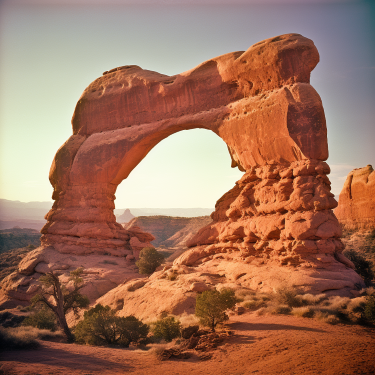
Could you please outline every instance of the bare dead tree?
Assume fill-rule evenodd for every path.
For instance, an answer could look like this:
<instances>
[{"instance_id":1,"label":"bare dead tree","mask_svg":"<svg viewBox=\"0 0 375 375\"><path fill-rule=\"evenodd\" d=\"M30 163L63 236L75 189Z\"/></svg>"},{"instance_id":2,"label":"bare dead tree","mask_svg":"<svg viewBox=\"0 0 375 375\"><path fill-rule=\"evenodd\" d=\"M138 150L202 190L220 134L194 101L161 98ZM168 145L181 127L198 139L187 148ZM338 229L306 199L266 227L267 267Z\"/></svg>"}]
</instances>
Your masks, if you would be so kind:
<instances>
[{"instance_id":1,"label":"bare dead tree","mask_svg":"<svg viewBox=\"0 0 375 375\"><path fill-rule=\"evenodd\" d=\"M83 268L79 268L74 271L70 272L69 282L72 282L69 289L66 285L62 285L57 274L53 272L49 272L39 278L42 285L41 291L31 299L32 304L42 303L52 310L56 316L60 326L67 338L68 342L73 342L74 338L66 321L66 315L70 310L77 314L79 309L89 306L89 302L88 298L80 293L80 289L84 286L83 280L81 276L83 272Z\"/></svg>"}]
</instances>

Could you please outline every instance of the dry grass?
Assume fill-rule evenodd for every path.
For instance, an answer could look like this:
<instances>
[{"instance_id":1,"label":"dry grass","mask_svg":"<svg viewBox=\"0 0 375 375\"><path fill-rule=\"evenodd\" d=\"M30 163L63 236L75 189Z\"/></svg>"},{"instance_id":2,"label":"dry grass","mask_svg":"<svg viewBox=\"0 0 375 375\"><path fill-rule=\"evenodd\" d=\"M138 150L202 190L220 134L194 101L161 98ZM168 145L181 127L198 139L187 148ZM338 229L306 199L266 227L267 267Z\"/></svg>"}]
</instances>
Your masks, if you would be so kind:
<instances>
[{"instance_id":1,"label":"dry grass","mask_svg":"<svg viewBox=\"0 0 375 375\"><path fill-rule=\"evenodd\" d=\"M28 332L24 330L20 330L17 328L9 328L5 329L0 327L0 349L1 351L9 349L15 350L30 349L37 349L40 345L37 340L37 336L33 331Z\"/></svg>"},{"instance_id":2,"label":"dry grass","mask_svg":"<svg viewBox=\"0 0 375 375\"><path fill-rule=\"evenodd\" d=\"M328 312L317 311L314 316L317 319L329 324L338 324L340 321L340 319L336 316L332 314L326 313Z\"/></svg>"},{"instance_id":3,"label":"dry grass","mask_svg":"<svg viewBox=\"0 0 375 375\"><path fill-rule=\"evenodd\" d=\"M276 314L290 314L290 313L292 309L287 305L274 305L270 304L267 308L267 311L271 314L275 315Z\"/></svg>"},{"instance_id":4,"label":"dry grass","mask_svg":"<svg viewBox=\"0 0 375 375\"><path fill-rule=\"evenodd\" d=\"M300 294L291 287L284 286L271 294L257 293L246 290L241 290L236 292L237 296L241 296L243 300L241 305L259 316L269 314L291 314L297 316L309 318L315 318L330 324L344 323L367 324L375 324L368 316L375 313L368 314L367 310L373 308L369 306L369 296L375 295L375 290L372 286L361 291L361 296L354 298L335 296L327 296L324 294L312 295L314 294Z\"/></svg>"},{"instance_id":5,"label":"dry grass","mask_svg":"<svg viewBox=\"0 0 375 375\"><path fill-rule=\"evenodd\" d=\"M294 307L291 312L293 314L291 315L303 317L310 318L314 317L315 312L311 307L307 306L302 306L304 307Z\"/></svg>"},{"instance_id":6,"label":"dry grass","mask_svg":"<svg viewBox=\"0 0 375 375\"><path fill-rule=\"evenodd\" d=\"M188 314L185 312L177 318L179 319L179 320L183 328L186 327L190 326L199 325L199 318L193 314Z\"/></svg>"},{"instance_id":7,"label":"dry grass","mask_svg":"<svg viewBox=\"0 0 375 375\"><path fill-rule=\"evenodd\" d=\"M158 342L160 343L155 343L148 345L149 348L148 353L152 355L159 356L165 349L169 349L176 345L176 340L171 341L173 342L167 343L164 341Z\"/></svg>"},{"instance_id":8,"label":"dry grass","mask_svg":"<svg viewBox=\"0 0 375 375\"><path fill-rule=\"evenodd\" d=\"M251 299L253 300L248 300L244 302L241 303L241 307L242 306L250 310L251 311L255 311L262 307L265 307L265 304L263 300L257 300Z\"/></svg>"}]
</instances>

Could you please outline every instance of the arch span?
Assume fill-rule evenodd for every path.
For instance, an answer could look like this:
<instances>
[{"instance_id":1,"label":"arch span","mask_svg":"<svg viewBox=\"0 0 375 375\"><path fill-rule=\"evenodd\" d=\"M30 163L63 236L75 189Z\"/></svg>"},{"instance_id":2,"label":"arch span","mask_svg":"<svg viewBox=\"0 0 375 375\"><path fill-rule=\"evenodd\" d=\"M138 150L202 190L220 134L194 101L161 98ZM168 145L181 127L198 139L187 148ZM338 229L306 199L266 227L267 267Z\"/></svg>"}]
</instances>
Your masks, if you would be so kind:
<instances>
[{"instance_id":1,"label":"arch span","mask_svg":"<svg viewBox=\"0 0 375 375\"><path fill-rule=\"evenodd\" d=\"M331 193L328 179L329 167L324 161L328 156L327 136L324 112L320 97L309 83L311 71L319 61L319 55L312 41L297 34L287 34L257 43L245 51L231 53L214 58L189 71L171 77L134 66L119 67L106 72L86 88L78 102L72 119L73 135L57 152L50 171L50 179L54 189L54 206L48 214L42 237L43 245L53 245L59 252L86 253L107 253L123 256L136 257L137 253L132 246L129 235L115 220L113 212L116 187L136 166L158 142L172 134L185 129L203 128L213 131L226 143L232 158L232 166L237 166L246 173L232 190L218 200L211 225L201 230L190 242L192 249L177 261L181 264L192 264L199 259L221 252L234 252L246 262L261 258L263 262L276 261L281 265L319 264L323 253L331 260L338 259L343 247L340 241L340 228L332 210L337 204Z\"/></svg>"},{"instance_id":2,"label":"arch span","mask_svg":"<svg viewBox=\"0 0 375 375\"><path fill-rule=\"evenodd\" d=\"M36 290L35 280L46 270L67 270L75 265L96 265L86 279L98 284L98 290L91 295L92 301L126 279L139 277L133 266L139 252L154 237L139 230L126 230L116 222L113 212L116 188L157 143L169 135L184 129L204 128L215 132L227 145L232 158L232 166L237 166L245 172L233 188L217 201L211 223L199 231L189 243L190 248L165 269L137 285L144 285L137 298L132 291L132 304L123 303L135 284L122 285L107 294L108 299L98 301L121 310L123 315L135 314L139 317L157 316L163 310L177 315L185 310L192 312L194 305L189 293L222 286L272 290L288 283L299 287L307 292L353 295L365 284L354 271L354 265L342 255L341 229L332 209L338 205L330 191L329 168L325 161L328 156L326 123L321 99L310 84L310 73L319 61L319 55L312 41L297 34L287 34L259 42L245 51L231 53L211 59L188 71L171 77L134 66L123 66L106 72L87 87L78 101L72 118L73 134L56 153L50 172L54 203L46 217L47 223L42 230L42 246L29 254L20 264L18 273L5 279L1 289L11 298L28 300ZM120 257L108 268L96 254L107 254ZM144 303L146 296L161 295L157 303ZM168 279L168 272L179 275L177 283L172 285Z\"/></svg>"}]
</instances>

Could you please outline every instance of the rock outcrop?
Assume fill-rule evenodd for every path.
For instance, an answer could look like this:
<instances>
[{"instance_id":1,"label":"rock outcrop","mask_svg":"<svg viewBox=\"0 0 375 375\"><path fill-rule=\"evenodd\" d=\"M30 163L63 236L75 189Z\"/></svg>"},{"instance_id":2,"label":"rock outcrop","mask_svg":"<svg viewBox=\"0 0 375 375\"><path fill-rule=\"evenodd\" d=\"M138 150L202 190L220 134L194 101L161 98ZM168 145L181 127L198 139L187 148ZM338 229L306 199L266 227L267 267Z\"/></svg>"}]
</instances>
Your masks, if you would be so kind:
<instances>
[{"instance_id":1,"label":"rock outcrop","mask_svg":"<svg viewBox=\"0 0 375 375\"><path fill-rule=\"evenodd\" d=\"M140 229L153 235L155 239L151 241L152 245L156 247L160 246L169 247L186 247L188 242L192 239L201 228L209 224L212 220L209 216L195 217L190 218L182 217L174 217L168 216L156 215L154 216L140 216L135 218L128 223L124 225L125 229L130 230L135 227L139 227Z\"/></svg>"},{"instance_id":2,"label":"rock outcrop","mask_svg":"<svg viewBox=\"0 0 375 375\"><path fill-rule=\"evenodd\" d=\"M212 216L214 223L202 230L190 242L191 249L175 260L173 267L155 274L141 288L128 290L127 284L121 285L102 298L113 295L113 301L127 299L123 307L139 315L166 308L175 312L191 301L197 285L218 288L222 285L240 285L251 288L271 289L286 281L313 293L328 292L347 294L363 286L363 282L343 256L340 226L332 211L338 205L330 192L329 167L324 161L328 156L327 132L324 111L320 97L310 84L310 74L320 59L314 42L298 34L287 34L259 42L245 51L234 52L211 59L188 71L172 77L131 65L112 69L89 85L79 100L72 118L73 134L57 152L50 170L50 181L54 188L54 205L46 217L47 223L42 230L42 246L62 254L77 256L110 254L133 262L141 246L151 239L137 229L127 230L117 223L113 213L116 188L131 172L155 145L173 133L183 130L202 128L215 132L227 144L234 166L246 173L236 186L219 200ZM178 276L178 282L171 284L170 272Z\"/></svg>"},{"instance_id":3,"label":"rock outcrop","mask_svg":"<svg viewBox=\"0 0 375 375\"><path fill-rule=\"evenodd\" d=\"M367 167L355 169L349 173L339 196L338 206L334 211L340 223L347 229L375 229L375 172L371 165L365 166Z\"/></svg>"}]
</instances>

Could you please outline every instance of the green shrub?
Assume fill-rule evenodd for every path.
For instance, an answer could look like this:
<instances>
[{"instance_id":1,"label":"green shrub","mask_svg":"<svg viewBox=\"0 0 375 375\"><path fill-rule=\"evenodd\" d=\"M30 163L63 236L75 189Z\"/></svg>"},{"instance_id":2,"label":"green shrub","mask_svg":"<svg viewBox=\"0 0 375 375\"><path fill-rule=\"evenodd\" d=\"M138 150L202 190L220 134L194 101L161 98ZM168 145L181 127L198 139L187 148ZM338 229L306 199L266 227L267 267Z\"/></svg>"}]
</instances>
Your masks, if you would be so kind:
<instances>
[{"instance_id":1,"label":"green shrub","mask_svg":"<svg viewBox=\"0 0 375 375\"><path fill-rule=\"evenodd\" d=\"M155 248L148 247L143 249L142 249L140 253L139 259L136 263L137 266L139 270L139 273L142 274L149 275L153 273L157 267L161 265L164 260L163 256L157 252Z\"/></svg>"},{"instance_id":2,"label":"green shrub","mask_svg":"<svg viewBox=\"0 0 375 375\"><path fill-rule=\"evenodd\" d=\"M180 336L181 328L181 323L172 316L168 317L165 317L156 321L156 322L152 323L151 330L154 336L159 339L163 339L168 342L172 341L175 337L176 338Z\"/></svg>"},{"instance_id":3,"label":"green shrub","mask_svg":"<svg viewBox=\"0 0 375 375\"><path fill-rule=\"evenodd\" d=\"M357 252L353 250L347 250L349 251L344 251L343 253L348 259L352 261L355 266L355 269L358 274L364 279L366 285L368 286L372 283L371 282L375 275L372 269L372 264L369 260L365 259L362 255Z\"/></svg>"},{"instance_id":4,"label":"green shrub","mask_svg":"<svg viewBox=\"0 0 375 375\"><path fill-rule=\"evenodd\" d=\"M56 315L49 309L45 305L35 306L34 312L23 320L22 325L27 326L32 326L41 329L46 329L51 331L55 331L57 327L56 322Z\"/></svg>"},{"instance_id":5,"label":"green shrub","mask_svg":"<svg viewBox=\"0 0 375 375\"><path fill-rule=\"evenodd\" d=\"M237 301L234 291L230 289L223 289L222 291L212 290L204 292L197 296L195 312L196 316L200 318L200 323L205 326L210 327L213 332L215 332L215 328L218 324L223 322L229 319L225 311L234 307Z\"/></svg>"},{"instance_id":6,"label":"green shrub","mask_svg":"<svg viewBox=\"0 0 375 375\"><path fill-rule=\"evenodd\" d=\"M103 306L99 304L84 313L84 319L78 323L75 329L75 333L76 341L80 343L84 343L92 345L115 345L128 347L131 342L135 342L140 343L146 339L150 328L133 316L123 317L119 317L115 315L115 311L108 306Z\"/></svg>"}]
</instances>

